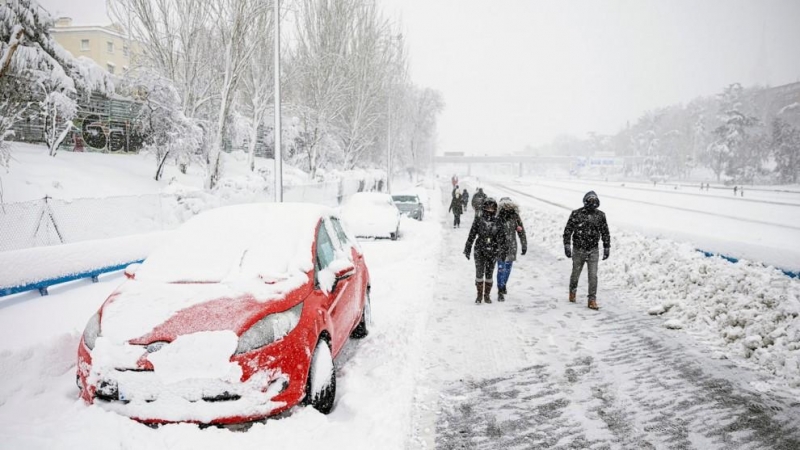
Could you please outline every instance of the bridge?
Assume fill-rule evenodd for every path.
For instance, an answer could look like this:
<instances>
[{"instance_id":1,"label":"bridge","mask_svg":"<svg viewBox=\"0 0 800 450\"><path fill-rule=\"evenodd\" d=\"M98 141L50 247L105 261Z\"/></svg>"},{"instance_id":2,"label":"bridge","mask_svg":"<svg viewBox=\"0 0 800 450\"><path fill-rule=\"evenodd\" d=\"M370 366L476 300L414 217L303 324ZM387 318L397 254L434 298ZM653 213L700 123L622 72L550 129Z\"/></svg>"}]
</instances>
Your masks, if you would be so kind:
<instances>
[{"instance_id":1,"label":"bridge","mask_svg":"<svg viewBox=\"0 0 800 450\"><path fill-rule=\"evenodd\" d=\"M573 156L553 156L519 155L476 156L458 155L448 154L450 155L438 156L433 157L435 164L456 164L467 165L467 175L471 174L471 168L473 164L514 164L518 165L518 172L519 176L524 175L526 166L541 164L561 164L569 167L573 167L580 164L601 167L620 167L632 163L642 161L646 157L636 156L631 156L617 157L609 156L595 157Z\"/></svg>"}]
</instances>

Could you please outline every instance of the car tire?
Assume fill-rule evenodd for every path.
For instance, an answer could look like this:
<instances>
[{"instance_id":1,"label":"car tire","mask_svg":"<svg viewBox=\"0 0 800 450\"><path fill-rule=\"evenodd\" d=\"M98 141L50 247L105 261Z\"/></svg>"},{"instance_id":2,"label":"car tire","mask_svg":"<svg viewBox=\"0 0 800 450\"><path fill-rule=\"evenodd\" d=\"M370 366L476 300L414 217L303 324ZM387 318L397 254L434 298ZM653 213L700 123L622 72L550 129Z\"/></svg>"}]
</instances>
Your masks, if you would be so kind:
<instances>
[{"instance_id":1,"label":"car tire","mask_svg":"<svg viewBox=\"0 0 800 450\"><path fill-rule=\"evenodd\" d=\"M305 403L323 414L329 414L333 409L336 392L336 379L332 354L330 345L325 339L320 338L315 349L311 362L306 387L306 398Z\"/></svg>"},{"instance_id":2,"label":"car tire","mask_svg":"<svg viewBox=\"0 0 800 450\"><path fill-rule=\"evenodd\" d=\"M361 339L365 337L369 334L369 327L371 324L371 303L369 293L367 290L366 297L364 307L362 311L361 318L360 322L352 332L350 337L356 339Z\"/></svg>"},{"instance_id":3,"label":"car tire","mask_svg":"<svg viewBox=\"0 0 800 450\"><path fill-rule=\"evenodd\" d=\"M390 233L390 238L392 241L396 241L399 237L399 227L392 233Z\"/></svg>"}]
</instances>

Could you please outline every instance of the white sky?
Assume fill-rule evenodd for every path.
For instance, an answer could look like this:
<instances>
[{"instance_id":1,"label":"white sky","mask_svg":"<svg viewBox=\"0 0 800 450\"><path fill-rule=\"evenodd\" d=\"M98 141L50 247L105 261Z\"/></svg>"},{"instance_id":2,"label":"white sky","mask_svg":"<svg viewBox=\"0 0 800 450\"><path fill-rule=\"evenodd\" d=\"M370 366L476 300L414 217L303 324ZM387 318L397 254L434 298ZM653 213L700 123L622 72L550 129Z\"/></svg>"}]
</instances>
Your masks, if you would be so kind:
<instances>
[{"instance_id":1,"label":"white sky","mask_svg":"<svg viewBox=\"0 0 800 450\"><path fill-rule=\"evenodd\" d=\"M800 0L621 0L607 1L459 0L382 0L389 14L401 21L411 60L412 79L419 84L441 90L447 106L440 119L440 151L462 151L473 154L499 154L520 151L527 145L545 144L562 133L584 137L587 132L614 133L647 110L716 93L731 82L783 84L800 80ZM56 15L70 15L79 23L105 23L104 0L39 0Z\"/></svg>"}]
</instances>

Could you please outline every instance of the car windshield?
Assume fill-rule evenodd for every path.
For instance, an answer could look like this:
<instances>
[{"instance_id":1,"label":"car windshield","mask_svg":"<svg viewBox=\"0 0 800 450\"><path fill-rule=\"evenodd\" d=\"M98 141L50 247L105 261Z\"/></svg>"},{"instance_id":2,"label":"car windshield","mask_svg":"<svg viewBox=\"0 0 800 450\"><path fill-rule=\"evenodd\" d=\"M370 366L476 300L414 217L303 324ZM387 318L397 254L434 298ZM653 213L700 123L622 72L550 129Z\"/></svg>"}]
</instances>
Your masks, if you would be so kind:
<instances>
[{"instance_id":1,"label":"car windshield","mask_svg":"<svg viewBox=\"0 0 800 450\"><path fill-rule=\"evenodd\" d=\"M395 195L392 197L395 202L400 203L418 203L419 201L417 197L413 195Z\"/></svg>"}]
</instances>

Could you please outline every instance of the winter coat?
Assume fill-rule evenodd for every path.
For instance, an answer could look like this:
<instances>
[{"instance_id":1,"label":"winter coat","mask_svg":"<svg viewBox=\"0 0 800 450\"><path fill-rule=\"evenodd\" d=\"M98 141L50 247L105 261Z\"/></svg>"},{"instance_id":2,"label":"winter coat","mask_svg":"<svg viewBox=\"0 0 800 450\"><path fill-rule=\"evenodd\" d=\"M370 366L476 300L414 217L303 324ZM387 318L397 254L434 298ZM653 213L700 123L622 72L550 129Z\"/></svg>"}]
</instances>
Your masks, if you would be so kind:
<instances>
[{"instance_id":1,"label":"winter coat","mask_svg":"<svg viewBox=\"0 0 800 450\"><path fill-rule=\"evenodd\" d=\"M481 259L488 260L497 259L500 255L501 249L506 246L506 236L501 223L495 215L488 218L481 215L473 221L466 244L464 252L466 254L473 250L473 242L474 244L474 255L476 259Z\"/></svg>"},{"instance_id":2,"label":"winter coat","mask_svg":"<svg viewBox=\"0 0 800 450\"><path fill-rule=\"evenodd\" d=\"M525 230L519 212L518 205L510 201L500 200L499 207L498 218L502 225L503 231L505 235L505 244L500 250L499 259L509 262L515 261L517 254L517 238L518 236L523 251L527 251L527 240Z\"/></svg>"},{"instance_id":3,"label":"winter coat","mask_svg":"<svg viewBox=\"0 0 800 450\"><path fill-rule=\"evenodd\" d=\"M610 239L610 234L605 214L596 208L584 206L585 207L572 211L565 228L563 236L563 242L565 246L571 246L583 250L592 250L597 248L599 240L602 239L604 248L610 248L611 244ZM589 195L595 195L593 191L584 196L584 203Z\"/></svg>"},{"instance_id":4,"label":"winter coat","mask_svg":"<svg viewBox=\"0 0 800 450\"><path fill-rule=\"evenodd\" d=\"M459 216L463 214L463 205L461 199L459 195L457 195L452 198L451 203L449 209L449 211L453 213L454 215Z\"/></svg>"},{"instance_id":5,"label":"winter coat","mask_svg":"<svg viewBox=\"0 0 800 450\"><path fill-rule=\"evenodd\" d=\"M462 203L463 205L463 209L466 209L469 204L469 194L467 190L465 189L464 189L461 195Z\"/></svg>"},{"instance_id":6,"label":"winter coat","mask_svg":"<svg viewBox=\"0 0 800 450\"><path fill-rule=\"evenodd\" d=\"M477 212L481 209L483 202L486 198L487 197L485 193L484 194L482 190L479 190L473 195L472 204L473 209Z\"/></svg>"}]
</instances>

